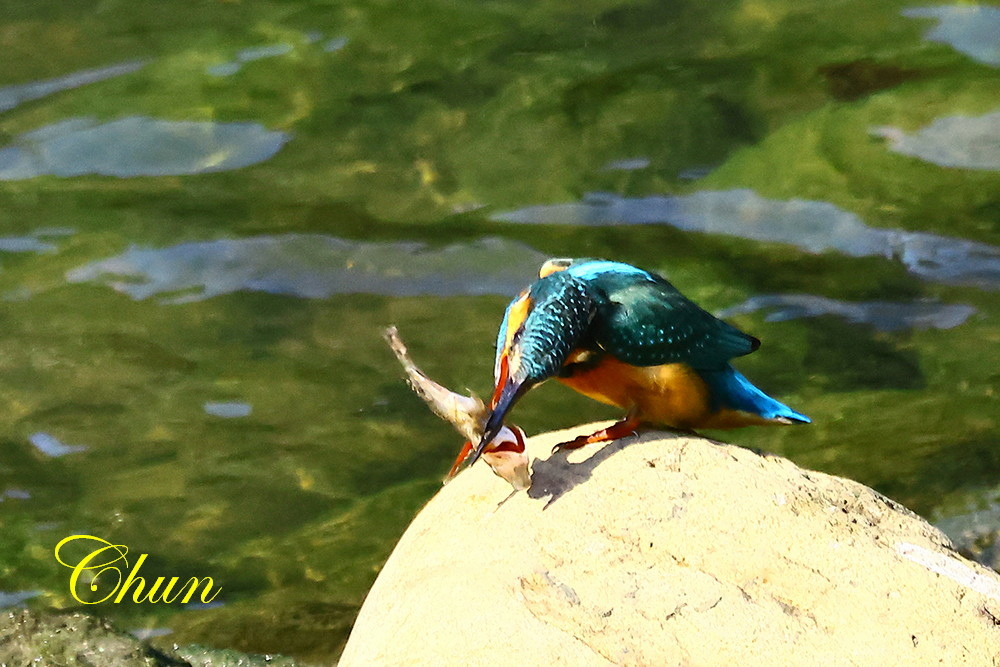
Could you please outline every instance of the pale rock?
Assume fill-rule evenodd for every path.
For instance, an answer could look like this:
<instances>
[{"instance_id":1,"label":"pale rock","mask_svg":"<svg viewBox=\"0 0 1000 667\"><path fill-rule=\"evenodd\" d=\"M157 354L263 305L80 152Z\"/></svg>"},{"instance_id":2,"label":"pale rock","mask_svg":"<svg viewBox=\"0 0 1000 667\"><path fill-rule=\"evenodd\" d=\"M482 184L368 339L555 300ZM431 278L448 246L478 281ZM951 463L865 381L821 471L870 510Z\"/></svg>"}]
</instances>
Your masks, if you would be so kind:
<instances>
[{"instance_id":1,"label":"pale rock","mask_svg":"<svg viewBox=\"0 0 1000 667\"><path fill-rule=\"evenodd\" d=\"M857 665L996 665L1000 660L1000 575L954 554L945 535L904 508L857 482L801 469L786 459L697 438L655 433L550 456L551 446L601 426L591 425L530 438L527 451L534 458L532 487L518 494L481 464L461 474L426 505L404 534L368 595L339 664L343 667L379 665Z\"/></svg>"}]
</instances>

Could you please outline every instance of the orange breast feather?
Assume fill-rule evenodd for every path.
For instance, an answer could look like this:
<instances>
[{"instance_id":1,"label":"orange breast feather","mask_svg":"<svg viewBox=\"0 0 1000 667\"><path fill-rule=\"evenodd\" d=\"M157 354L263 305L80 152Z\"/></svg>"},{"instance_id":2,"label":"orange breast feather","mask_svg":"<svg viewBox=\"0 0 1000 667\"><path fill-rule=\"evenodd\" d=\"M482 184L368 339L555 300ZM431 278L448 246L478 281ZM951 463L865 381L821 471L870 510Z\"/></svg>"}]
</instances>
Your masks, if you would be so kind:
<instances>
[{"instance_id":1,"label":"orange breast feather","mask_svg":"<svg viewBox=\"0 0 1000 667\"><path fill-rule=\"evenodd\" d=\"M681 428L696 428L709 418L708 390L703 380L686 364L669 364L647 367L637 367L622 363L608 354L594 367L559 380L579 392L598 401L633 411L641 421Z\"/></svg>"},{"instance_id":2,"label":"orange breast feather","mask_svg":"<svg viewBox=\"0 0 1000 667\"><path fill-rule=\"evenodd\" d=\"M558 380L592 399L631 411L642 422L684 429L725 429L772 423L760 416L726 408L712 410L708 386L696 372L685 364L678 363L646 367L638 367L625 364L606 354L596 366Z\"/></svg>"}]
</instances>

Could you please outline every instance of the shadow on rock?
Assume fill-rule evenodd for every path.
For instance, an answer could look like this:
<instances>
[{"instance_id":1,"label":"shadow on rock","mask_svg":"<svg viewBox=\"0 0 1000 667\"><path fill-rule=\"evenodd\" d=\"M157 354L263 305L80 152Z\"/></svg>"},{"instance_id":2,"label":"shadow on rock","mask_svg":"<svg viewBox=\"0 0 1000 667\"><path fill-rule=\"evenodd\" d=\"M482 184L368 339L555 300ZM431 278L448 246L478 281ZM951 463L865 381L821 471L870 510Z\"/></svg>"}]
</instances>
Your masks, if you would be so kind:
<instances>
[{"instance_id":1,"label":"shadow on rock","mask_svg":"<svg viewBox=\"0 0 1000 667\"><path fill-rule=\"evenodd\" d=\"M671 436L660 431L655 433L639 434L609 442L599 447L591 456L580 462L569 462L568 457L571 453L555 452L545 459L536 459L532 466L532 483L527 492L528 496L533 499L549 498L543 509L546 509L571 489L591 478L594 470L602 463L618 452L632 445L649 440L660 439ZM682 436L673 434L674 439Z\"/></svg>"}]
</instances>

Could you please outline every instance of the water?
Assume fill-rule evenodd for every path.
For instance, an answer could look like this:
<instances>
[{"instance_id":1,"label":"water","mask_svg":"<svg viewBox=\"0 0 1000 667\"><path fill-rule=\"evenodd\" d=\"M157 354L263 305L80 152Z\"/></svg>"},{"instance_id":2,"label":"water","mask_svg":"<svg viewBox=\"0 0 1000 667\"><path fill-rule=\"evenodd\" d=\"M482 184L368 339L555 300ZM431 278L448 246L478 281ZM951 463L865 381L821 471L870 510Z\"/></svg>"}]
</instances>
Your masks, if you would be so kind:
<instances>
[{"instance_id":1,"label":"water","mask_svg":"<svg viewBox=\"0 0 1000 667\"><path fill-rule=\"evenodd\" d=\"M15 137L9 146L0 151L0 180L23 180L45 175L65 177L93 174L121 177L194 174L236 169L271 158L290 139L286 133L269 131L255 123L184 122L132 116L104 123L88 118L76 118L56 123Z\"/></svg>"},{"instance_id":2,"label":"water","mask_svg":"<svg viewBox=\"0 0 1000 667\"><path fill-rule=\"evenodd\" d=\"M971 284L987 289L1000 289L1000 247L932 234L869 228L855 215L826 202L795 200L786 201L766 199L749 190L702 191L688 195L629 198L606 194L587 196L582 203L535 206L495 215L494 220L519 223L622 226L640 224L667 224L684 230L736 236L755 240L788 243L813 254L834 251L853 257L876 256L901 262L909 271L935 281Z\"/></svg>"},{"instance_id":3,"label":"water","mask_svg":"<svg viewBox=\"0 0 1000 667\"><path fill-rule=\"evenodd\" d=\"M972 542L998 529L1000 281L1000 77L995 7L852 2L650 3L598 0L575 4L308 2L92 5L44 0L0 9L0 390L0 606L77 607L52 547L68 534L94 534L148 555L148 575L212 576L224 590L215 606L104 604L88 608L164 645L192 641L329 662L336 657L366 590L407 522L437 488L461 442L408 391L380 330L395 323L418 364L452 388L489 395L495 332L504 306L548 256L603 256L660 271L698 302L763 340L762 349L737 363L747 377L815 421L808 427L711 434L867 483ZM521 401L512 417L530 433L618 415L559 386L544 386Z\"/></svg>"}]
</instances>

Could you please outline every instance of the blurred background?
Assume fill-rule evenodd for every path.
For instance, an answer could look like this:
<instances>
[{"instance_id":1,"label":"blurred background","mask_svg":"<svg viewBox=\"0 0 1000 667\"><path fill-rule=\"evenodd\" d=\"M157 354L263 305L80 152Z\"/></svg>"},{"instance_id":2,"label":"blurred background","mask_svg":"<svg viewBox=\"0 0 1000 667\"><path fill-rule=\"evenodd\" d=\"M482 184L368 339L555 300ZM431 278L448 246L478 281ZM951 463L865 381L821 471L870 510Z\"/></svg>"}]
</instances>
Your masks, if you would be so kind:
<instances>
[{"instance_id":1,"label":"blurred background","mask_svg":"<svg viewBox=\"0 0 1000 667\"><path fill-rule=\"evenodd\" d=\"M337 657L368 586L413 514L435 493L462 441L410 392L380 333L394 323L424 371L453 389L490 394L495 333L505 306L549 256L599 256L661 272L696 302L763 340L762 350L735 363L756 384L814 419L813 426L707 434L786 456L803 466L863 481L928 518L984 562L992 562L1000 517L1000 324L1000 7L855 0L577 0L573 2L316 0L6 0L0 14L0 606L78 609L51 549L63 536L88 532L149 555L144 576L212 576L224 590L213 606L106 604L85 608L162 644L194 642L329 662ZM525 397L511 417L531 434L619 415L554 383Z\"/></svg>"}]
</instances>

